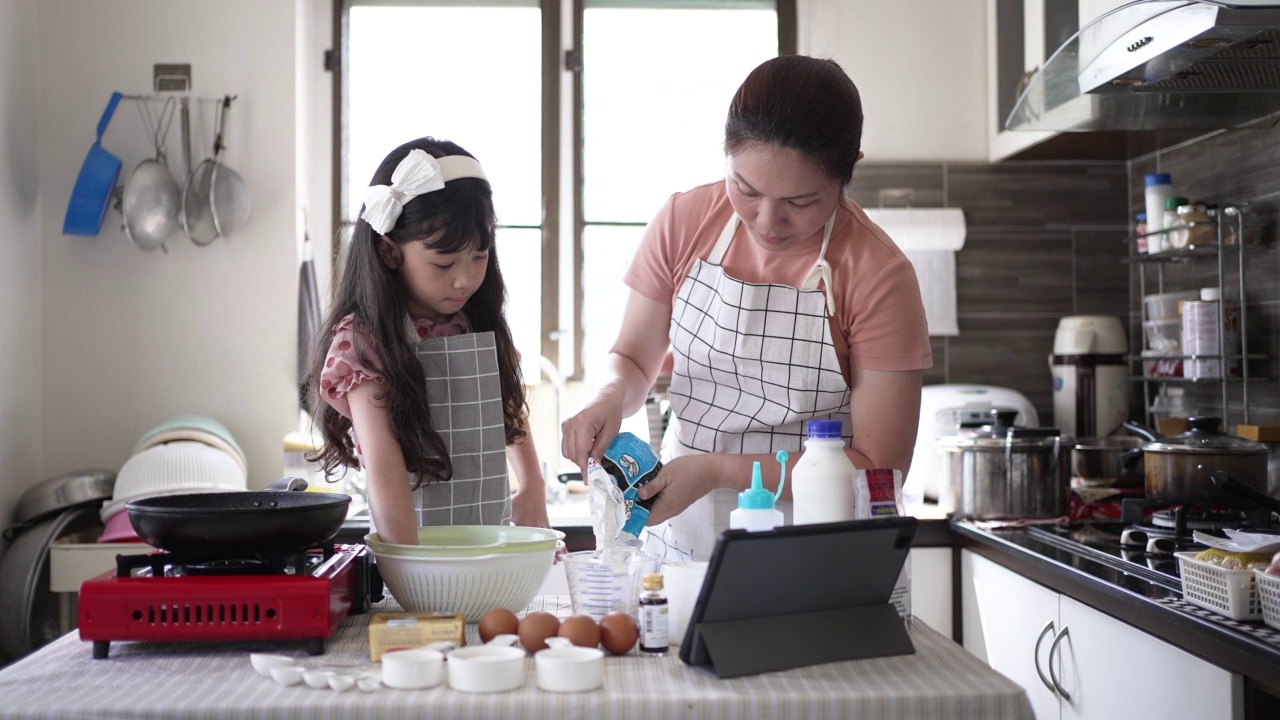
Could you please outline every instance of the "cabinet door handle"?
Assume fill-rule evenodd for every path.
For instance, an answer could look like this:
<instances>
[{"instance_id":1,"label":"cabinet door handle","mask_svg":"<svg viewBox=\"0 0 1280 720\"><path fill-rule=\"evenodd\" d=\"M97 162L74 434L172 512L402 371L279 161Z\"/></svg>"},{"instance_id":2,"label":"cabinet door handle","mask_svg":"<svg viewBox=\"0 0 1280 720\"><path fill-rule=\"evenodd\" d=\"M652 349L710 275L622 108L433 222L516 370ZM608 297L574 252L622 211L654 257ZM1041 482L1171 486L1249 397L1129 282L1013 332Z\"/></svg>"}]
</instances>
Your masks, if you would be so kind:
<instances>
[{"instance_id":1,"label":"cabinet door handle","mask_svg":"<svg viewBox=\"0 0 1280 720\"><path fill-rule=\"evenodd\" d=\"M1034 666L1037 674L1046 688L1051 692L1057 694L1056 683L1051 683L1050 679L1046 677L1039 663L1039 651L1043 640L1047 635L1054 633L1054 621L1050 620L1041 632L1037 638L1033 653ZM1052 647L1049 655L1052 656Z\"/></svg>"},{"instance_id":2,"label":"cabinet door handle","mask_svg":"<svg viewBox=\"0 0 1280 720\"><path fill-rule=\"evenodd\" d=\"M1062 686L1059 681L1054 670L1053 661L1053 656L1057 651L1062 640L1068 636L1069 628L1064 626L1061 632L1056 635L1049 651L1049 673L1054 689L1061 698L1069 702L1071 701L1071 696Z\"/></svg>"}]
</instances>

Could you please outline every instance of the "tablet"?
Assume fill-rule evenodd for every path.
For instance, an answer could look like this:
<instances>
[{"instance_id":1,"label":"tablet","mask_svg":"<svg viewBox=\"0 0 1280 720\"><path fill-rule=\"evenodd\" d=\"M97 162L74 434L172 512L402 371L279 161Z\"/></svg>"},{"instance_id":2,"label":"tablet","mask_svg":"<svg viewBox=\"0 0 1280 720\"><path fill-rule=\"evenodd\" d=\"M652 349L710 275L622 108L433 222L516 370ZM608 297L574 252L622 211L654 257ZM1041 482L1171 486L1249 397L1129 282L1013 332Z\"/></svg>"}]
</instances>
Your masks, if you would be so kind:
<instances>
[{"instance_id":1,"label":"tablet","mask_svg":"<svg viewBox=\"0 0 1280 720\"><path fill-rule=\"evenodd\" d=\"M918 521L910 516L830 523L786 526L762 533L728 529L718 538L680 650L681 660L723 678L826 662L915 652L903 622L889 600L918 528Z\"/></svg>"}]
</instances>

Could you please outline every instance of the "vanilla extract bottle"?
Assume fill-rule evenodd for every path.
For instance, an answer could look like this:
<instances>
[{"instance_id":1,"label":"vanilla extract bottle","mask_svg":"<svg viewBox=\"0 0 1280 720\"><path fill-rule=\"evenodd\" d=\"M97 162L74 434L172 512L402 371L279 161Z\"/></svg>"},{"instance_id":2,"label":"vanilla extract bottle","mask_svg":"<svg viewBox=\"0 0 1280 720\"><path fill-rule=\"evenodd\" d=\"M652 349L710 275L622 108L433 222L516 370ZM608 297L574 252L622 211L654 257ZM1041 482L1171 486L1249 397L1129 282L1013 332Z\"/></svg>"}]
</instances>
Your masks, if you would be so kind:
<instances>
[{"instance_id":1,"label":"vanilla extract bottle","mask_svg":"<svg viewBox=\"0 0 1280 720\"><path fill-rule=\"evenodd\" d=\"M639 648L641 652L653 656L666 655L669 649L668 601L663 592L664 585L662 573L650 573L644 575L642 580L644 592L639 599L640 611L640 631Z\"/></svg>"}]
</instances>

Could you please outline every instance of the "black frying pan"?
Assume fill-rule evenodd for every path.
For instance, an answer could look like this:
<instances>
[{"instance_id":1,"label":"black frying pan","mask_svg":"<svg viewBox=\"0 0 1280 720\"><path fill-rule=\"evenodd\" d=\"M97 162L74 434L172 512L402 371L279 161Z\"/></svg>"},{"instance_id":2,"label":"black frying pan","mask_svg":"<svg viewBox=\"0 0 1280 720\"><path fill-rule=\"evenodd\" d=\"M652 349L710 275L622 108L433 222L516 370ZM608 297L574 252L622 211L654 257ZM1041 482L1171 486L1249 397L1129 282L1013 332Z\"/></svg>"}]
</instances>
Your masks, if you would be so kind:
<instances>
[{"instance_id":1,"label":"black frying pan","mask_svg":"<svg viewBox=\"0 0 1280 720\"><path fill-rule=\"evenodd\" d=\"M221 557L249 556L259 552L296 552L330 540L336 535L346 517L351 498L342 494L298 492L306 487L306 482L295 478L283 478L272 483L272 487L288 487L295 491L275 490L178 494L143 498L126 502L125 507L132 525L142 541L154 547L172 552Z\"/></svg>"}]
</instances>

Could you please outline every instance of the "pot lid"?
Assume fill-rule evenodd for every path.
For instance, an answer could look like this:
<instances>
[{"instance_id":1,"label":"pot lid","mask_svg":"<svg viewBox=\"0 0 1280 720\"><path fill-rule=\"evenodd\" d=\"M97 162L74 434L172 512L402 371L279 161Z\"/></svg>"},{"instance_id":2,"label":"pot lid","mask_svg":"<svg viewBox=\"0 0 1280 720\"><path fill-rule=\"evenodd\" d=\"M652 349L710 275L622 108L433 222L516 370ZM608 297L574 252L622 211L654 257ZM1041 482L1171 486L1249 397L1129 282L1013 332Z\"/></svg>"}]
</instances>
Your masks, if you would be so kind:
<instances>
[{"instance_id":1,"label":"pot lid","mask_svg":"<svg viewBox=\"0 0 1280 720\"><path fill-rule=\"evenodd\" d=\"M1201 416L1188 419L1189 430L1183 434L1167 437L1144 446L1144 450L1158 452L1204 453L1268 454L1267 446L1220 431L1222 419L1218 417Z\"/></svg>"},{"instance_id":2,"label":"pot lid","mask_svg":"<svg viewBox=\"0 0 1280 720\"><path fill-rule=\"evenodd\" d=\"M992 447L1027 448L1052 447L1060 445L1062 441L1060 428L1050 427L1026 427L1012 425L1017 411L995 410L992 413L993 423L983 425L966 434L942 438L940 442L945 445L955 447Z\"/></svg>"}]
</instances>

